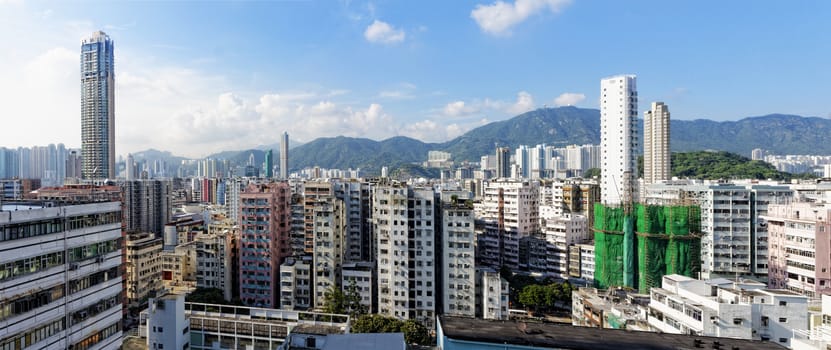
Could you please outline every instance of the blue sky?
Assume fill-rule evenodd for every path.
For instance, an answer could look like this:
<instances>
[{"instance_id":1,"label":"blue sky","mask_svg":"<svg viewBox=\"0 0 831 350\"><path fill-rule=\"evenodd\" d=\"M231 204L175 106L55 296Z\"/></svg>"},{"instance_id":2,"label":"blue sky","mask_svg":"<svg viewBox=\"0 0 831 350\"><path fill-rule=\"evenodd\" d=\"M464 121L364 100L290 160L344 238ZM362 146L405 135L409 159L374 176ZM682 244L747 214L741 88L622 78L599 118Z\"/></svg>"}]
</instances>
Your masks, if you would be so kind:
<instances>
[{"instance_id":1,"label":"blue sky","mask_svg":"<svg viewBox=\"0 0 831 350\"><path fill-rule=\"evenodd\" d=\"M78 67L80 40L95 30L104 29L116 42L116 133L118 154L154 148L194 157L220 150L239 149L276 142L278 134L288 130L292 138L305 143L317 137L343 135L381 139L401 134L429 141L444 141L477 126L540 107L571 104L596 109L600 78L620 73L637 74L641 114L653 100L667 102L674 118L729 120L772 113L831 117L828 99L831 94L831 1L583 1L579 0L373 1L215 1L55 2L0 0L0 38L8 49L0 53L0 94L4 107L3 125L29 130L38 125L38 132L4 134L0 146L27 146L61 142L73 147L80 145Z\"/></svg>"}]
</instances>

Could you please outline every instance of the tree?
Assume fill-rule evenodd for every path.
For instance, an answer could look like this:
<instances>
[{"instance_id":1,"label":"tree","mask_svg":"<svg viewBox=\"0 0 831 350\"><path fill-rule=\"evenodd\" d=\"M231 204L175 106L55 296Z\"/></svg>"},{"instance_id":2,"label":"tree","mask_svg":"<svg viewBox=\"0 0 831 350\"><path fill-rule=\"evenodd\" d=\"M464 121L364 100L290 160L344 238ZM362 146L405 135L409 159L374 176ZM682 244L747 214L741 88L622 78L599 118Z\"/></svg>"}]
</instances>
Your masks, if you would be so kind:
<instances>
[{"instance_id":1,"label":"tree","mask_svg":"<svg viewBox=\"0 0 831 350\"><path fill-rule=\"evenodd\" d=\"M186 301L189 302L199 303L214 304L231 304L224 299L224 293L221 289L215 288L211 288L199 287L192 292L186 295Z\"/></svg>"},{"instance_id":2,"label":"tree","mask_svg":"<svg viewBox=\"0 0 831 350\"><path fill-rule=\"evenodd\" d=\"M351 330L354 333L396 333L400 332L404 333L405 341L409 344L429 345L431 342L431 338L427 329L423 324L415 320L402 321L395 318L374 314L376 315L364 315L359 317L352 323Z\"/></svg>"},{"instance_id":3,"label":"tree","mask_svg":"<svg viewBox=\"0 0 831 350\"><path fill-rule=\"evenodd\" d=\"M409 344L430 345L431 341L427 328L421 323L413 319L409 319L402 324L401 330L404 334L405 341Z\"/></svg>"},{"instance_id":4,"label":"tree","mask_svg":"<svg viewBox=\"0 0 831 350\"><path fill-rule=\"evenodd\" d=\"M345 297L343 292L338 288L333 285L328 288L324 293L324 299L323 312L330 313L341 314L345 313Z\"/></svg>"},{"instance_id":5,"label":"tree","mask_svg":"<svg viewBox=\"0 0 831 350\"><path fill-rule=\"evenodd\" d=\"M347 287L345 292L343 293L344 297L344 304L345 312L354 317L360 315L366 314L368 310L367 310L366 306L362 304L362 298L359 292L358 287L356 282L353 278Z\"/></svg>"},{"instance_id":6,"label":"tree","mask_svg":"<svg viewBox=\"0 0 831 350\"><path fill-rule=\"evenodd\" d=\"M595 177L600 177L601 175L601 169L599 168L592 168L588 169L584 172L582 177L588 179Z\"/></svg>"},{"instance_id":7,"label":"tree","mask_svg":"<svg viewBox=\"0 0 831 350\"><path fill-rule=\"evenodd\" d=\"M390 333L399 332L403 324L403 322L397 319L380 315L375 314L371 315L364 315L355 320L351 327L351 331L354 333Z\"/></svg>"}]
</instances>

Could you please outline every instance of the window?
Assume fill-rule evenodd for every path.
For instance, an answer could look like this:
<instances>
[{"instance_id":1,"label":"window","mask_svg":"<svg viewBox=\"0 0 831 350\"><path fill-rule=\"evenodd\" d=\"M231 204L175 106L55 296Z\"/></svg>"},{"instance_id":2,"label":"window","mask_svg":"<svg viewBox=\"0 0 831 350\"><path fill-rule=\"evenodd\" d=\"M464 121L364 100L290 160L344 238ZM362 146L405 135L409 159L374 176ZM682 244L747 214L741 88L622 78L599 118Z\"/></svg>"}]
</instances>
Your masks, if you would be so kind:
<instances>
[{"instance_id":1,"label":"window","mask_svg":"<svg viewBox=\"0 0 831 350\"><path fill-rule=\"evenodd\" d=\"M785 301L779 301L779 306L786 306L787 304L787 302Z\"/></svg>"},{"instance_id":2,"label":"window","mask_svg":"<svg viewBox=\"0 0 831 350\"><path fill-rule=\"evenodd\" d=\"M781 343L785 343L787 342L787 338L779 338L779 342Z\"/></svg>"},{"instance_id":3,"label":"window","mask_svg":"<svg viewBox=\"0 0 831 350\"><path fill-rule=\"evenodd\" d=\"M741 325L742 323L742 319L740 318L734 318L733 320L733 324L736 325Z\"/></svg>"},{"instance_id":4,"label":"window","mask_svg":"<svg viewBox=\"0 0 831 350\"><path fill-rule=\"evenodd\" d=\"M781 317L779 318L779 322L783 323L787 323L787 318Z\"/></svg>"}]
</instances>

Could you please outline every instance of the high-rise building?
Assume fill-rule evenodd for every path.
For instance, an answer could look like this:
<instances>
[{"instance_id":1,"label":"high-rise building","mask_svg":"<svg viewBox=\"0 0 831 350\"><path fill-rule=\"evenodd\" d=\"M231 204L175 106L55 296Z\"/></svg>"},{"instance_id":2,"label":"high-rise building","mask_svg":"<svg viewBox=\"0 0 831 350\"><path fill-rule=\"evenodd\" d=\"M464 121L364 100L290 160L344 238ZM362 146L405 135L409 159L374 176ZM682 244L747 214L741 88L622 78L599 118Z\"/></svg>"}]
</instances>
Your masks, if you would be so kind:
<instances>
[{"instance_id":1,"label":"high-rise building","mask_svg":"<svg viewBox=\"0 0 831 350\"><path fill-rule=\"evenodd\" d=\"M134 180L136 177L136 171L134 158L132 154L128 154L125 167L126 172L125 177L126 180L131 181L129 180Z\"/></svg>"},{"instance_id":2,"label":"high-rise building","mask_svg":"<svg viewBox=\"0 0 831 350\"><path fill-rule=\"evenodd\" d=\"M513 269L519 268L519 242L521 238L528 236L539 231L539 183L535 181L503 179L484 184L484 195L482 201L476 204L477 218L484 230L477 237L477 260L486 265L496 268L506 266Z\"/></svg>"},{"instance_id":3,"label":"high-rise building","mask_svg":"<svg viewBox=\"0 0 831 350\"><path fill-rule=\"evenodd\" d=\"M667 106L662 102L653 102L650 110L644 113L644 175L643 179L645 184L649 184L664 180L668 180L671 178L670 167L670 113Z\"/></svg>"},{"instance_id":4,"label":"high-rise building","mask_svg":"<svg viewBox=\"0 0 831 350\"><path fill-rule=\"evenodd\" d=\"M633 200L635 181L637 177L637 169L635 152L637 148L637 108L638 100L636 86L636 75L620 75L607 78L601 80L601 182L601 202L610 205L622 204Z\"/></svg>"},{"instance_id":5,"label":"high-rise building","mask_svg":"<svg viewBox=\"0 0 831 350\"><path fill-rule=\"evenodd\" d=\"M96 201L79 193L71 194L54 189L52 195L57 198L65 196L72 204L61 201L3 203L0 207L0 297L0 349L119 349L122 342L121 330L123 309L121 208L119 201Z\"/></svg>"},{"instance_id":6,"label":"high-rise building","mask_svg":"<svg viewBox=\"0 0 831 350\"><path fill-rule=\"evenodd\" d=\"M150 232L160 236L164 231L164 226L171 218L172 205L171 201L172 181L168 180L132 180L120 183L122 193L124 202L124 217L125 227L128 232Z\"/></svg>"},{"instance_id":7,"label":"high-rise building","mask_svg":"<svg viewBox=\"0 0 831 350\"><path fill-rule=\"evenodd\" d=\"M288 169L289 165L289 136L287 132L284 132L280 139L280 166L279 164L280 172L280 179L287 179L289 175Z\"/></svg>"},{"instance_id":8,"label":"high-rise building","mask_svg":"<svg viewBox=\"0 0 831 350\"><path fill-rule=\"evenodd\" d=\"M506 147L498 147L496 150L496 178L506 178L511 176L510 150L510 148Z\"/></svg>"},{"instance_id":9,"label":"high-rise building","mask_svg":"<svg viewBox=\"0 0 831 350\"><path fill-rule=\"evenodd\" d=\"M103 31L98 31L88 38L82 41L81 54L81 80L82 172L83 178L94 179L115 178L115 163L114 86L114 67L113 42Z\"/></svg>"},{"instance_id":10,"label":"high-rise building","mask_svg":"<svg viewBox=\"0 0 831 350\"><path fill-rule=\"evenodd\" d=\"M473 208L465 203L442 202L442 206L441 273L441 288L437 288L442 292L442 314L459 316L476 317L476 277L474 233L474 217Z\"/></svg>"},{"instance_id":11,"label":"high-rise building","mask_svg":"<svg viewBox=\"0 0 831 350\"><path fill-rule=\"evenodd\" d=\"M290 206L291 190L287 182L262 184L249 184L240 196L240 215L238 222L240 229L240 298L244 304L251 306L274 308L279 305L279 288L274 288L280 284L279 277L280 265L291 252L289 241L290 231Z\"/></svg>"},{"instance_id":12,"label":"high-rise building","mask_svg":"<svg viewBox=\"0 0 831 350\"><path fill-rule=\"evenodd\" d=\"M377 301L379 314L404 320L413 318L426 325L429 329L433 328L437 309L435 252L435 231L437 220L434 191L430 188L413 188L405 184L389 183L374 187L372 220L376 242L378 290Z\"/></svg>"},{"instance_id":13,"label":"high-rise building","mask_svg":"<svg viewBox=\"0 0 831 350\"><path fill-rule=\"evenodd\" d=\"M273 157L272 150L268 149L265 153L264 167L265 172L265 176L268 180L269 179L273 177Z\"/></svg>"}]
</instances>

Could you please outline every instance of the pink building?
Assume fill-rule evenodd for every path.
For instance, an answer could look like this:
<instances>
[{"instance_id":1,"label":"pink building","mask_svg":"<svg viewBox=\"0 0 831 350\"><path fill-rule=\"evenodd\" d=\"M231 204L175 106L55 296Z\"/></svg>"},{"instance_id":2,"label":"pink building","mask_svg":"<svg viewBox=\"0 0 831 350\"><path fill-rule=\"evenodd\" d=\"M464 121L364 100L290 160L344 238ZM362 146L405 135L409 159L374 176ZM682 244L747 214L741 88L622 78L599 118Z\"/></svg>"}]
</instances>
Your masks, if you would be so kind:
<instances>
[{"instance_id":1,"label":"pink building","mask_svg":"<svg viewBox=\"0 0 831 350\"><path fill-rule=\"evenodd\" d=\"M762 219L766 221L768 228L769 264L768 287L786 289L811 297L815 297L821 294L831 294L831 257L828 253L831 249L831 204L793 203L789 204L771 204Z\"/></svg>"},{"instance_id":2,"label":"pink building","mask_svg":"<svg viewBox=\"0 0 831 350\"><path fill-rule=\"evenodd\" d=\"M240 195L240 216L238 221L240 229L240 272L239 276L240 286L240 298L247 306L274 308L279 306L279 270L284 258L291 254L290 241L291 215L290 206L291 190L288 184L284 182L263 184L249 184Z\"/></svg>"}]
</instances>

